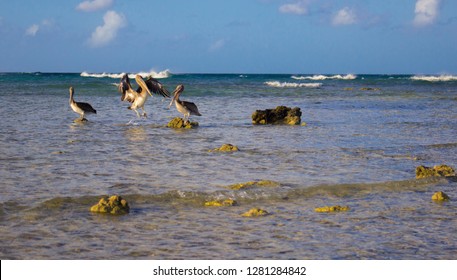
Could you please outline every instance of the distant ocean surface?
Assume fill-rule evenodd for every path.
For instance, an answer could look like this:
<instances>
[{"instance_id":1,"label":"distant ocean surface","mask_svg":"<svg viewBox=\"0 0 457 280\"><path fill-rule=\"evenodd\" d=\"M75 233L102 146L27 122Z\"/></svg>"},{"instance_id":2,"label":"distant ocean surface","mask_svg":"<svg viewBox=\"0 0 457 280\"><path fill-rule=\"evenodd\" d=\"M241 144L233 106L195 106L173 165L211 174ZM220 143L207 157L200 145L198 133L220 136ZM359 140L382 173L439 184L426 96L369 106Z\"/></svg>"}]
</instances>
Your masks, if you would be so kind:
<instances>
[{"instance_id":1,"label":"distant ocean surface","mask_svg":"<svg viewBox=\"0 0 457 280\"><path fill-rule=\"evenodd\" d=\"M457 76L318 74L175 74L165 71L159 73L140 73L145 77L153 74L171 93L179 83L186 87L180 99L196 103L202 116L191 116L191 120L199 122L199 128L187 130L170 129L165 126L173 117L182 116L174 107L168 109L170 99L154 96L146 102L147 119L138 119L116 91L122 73L0 73L0 259L457 259L457 180L443 178L415 179L415 167L447 164L457 169ZM254 126L251 122L251 114L258 109L274 108L280 105L301 108L303 126L276 125ZM92 213L88 210L104 195L122 195L130 203L130 214L116 216ZM75 101L90 103L97 111L97 115L87 115L88 123L75 123L78 116L69 108L69 86L75 87ZM256 186L242 190L231 190L229 185L266 179L277 183L272 186ZM238 202L234 207L205 207L205 201L229 198ZM333 205L350 206L349 212L317 213L314 208ZM240 215L254 207L266 210L271 214L265 217L247 218ZM236 145L241 151L233 153L209 152L225 143ZM436 204L430 197L437 191L443 191L451 197L450 201Z\"/></svg>"}]
</instances>

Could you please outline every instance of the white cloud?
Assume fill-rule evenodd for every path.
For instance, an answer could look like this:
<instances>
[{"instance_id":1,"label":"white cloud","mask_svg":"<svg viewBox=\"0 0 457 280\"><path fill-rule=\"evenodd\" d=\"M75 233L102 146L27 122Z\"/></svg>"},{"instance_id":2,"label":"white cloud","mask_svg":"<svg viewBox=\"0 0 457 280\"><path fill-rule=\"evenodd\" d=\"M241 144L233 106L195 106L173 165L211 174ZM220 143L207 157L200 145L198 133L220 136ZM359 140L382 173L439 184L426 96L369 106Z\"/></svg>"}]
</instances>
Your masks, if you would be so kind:
<instances>
[{"instance_id":1,"label":"white cloud","mask_svg":"<svg viewBox=\"0 0 457 280\"><path fill-rule=\"evenodd\" d=\"M107 11L103 18L105 24L98 26L92 34L89 40L89 44L94 47L100 47L104 46L116 38L118 30L126 26L126 20L123 14L119 14L114 11Z\"/></svg>"},{"instance_id":2,"label":"white cloud","mask_svg":"<svg viewBox=\"0 0 457 280\"><path fill-rule=\"evenodd\" d=\"M334 16L332 20L332 24L336 26L341 25L349 25L353 24L357 22L357 16L355 12L351 9L347 7L345 7L337 12Z\"/></svg>"},{"instance_id":3,"label":"white cloud","mask_svg":"<svg viewBox=\"0 0 457 280\"><path fill-rule=\"evenodd\" d=\"M415 17L413 23L414 25L419 27L428 25L433 23L437 17L439 12L439 8L440 0L418 0L416 1L415 10Z\"/></svg>"},{"instance_id":4,"label":"white cloud","mask_svg":"<svg viewBox=\"0 0 457 280\"><path fill-rule=\"evenodd\" d=\"M225 39L221 39L219 40L218 40L212 43L209 48L209 51L215 51L220 49L224 47L226 43L226 40Z\"/></svg>"},{"instance_id":5,"label":"white cloud","mask_svg":"<svg viewBox=\"0 0 457 280\"><path fill-rule=\"evenodd\" d=\"M114 0L91 0L93 1L88 0L80 3L76 8L78 10L89 12L95 11L110 7L112 5L113 1Z\"/></svg>"},{"instance_id":6,"label":"white cloud","mask_svg":"<svg viewBox=\"0 0 457 280\"><path fill-rule=\"evenodd\" d=\"M279 7L279 11L282 13L289 14L304 15L308 14L308 7L309 1L307 0L302 0L295 3L285 4Z\"/></svg>"},{"instance_id":7,"label":"white cloud","mask_svg":"<svg viewBox=\"0 0 457 280\"><path fill-rule=\"evenodd\" d=\"M39 27L40 28L38 24L34 24L32 25L26 30L25 35L34 37L37 33L39 31Z\"/></svg>"}]
</instances>

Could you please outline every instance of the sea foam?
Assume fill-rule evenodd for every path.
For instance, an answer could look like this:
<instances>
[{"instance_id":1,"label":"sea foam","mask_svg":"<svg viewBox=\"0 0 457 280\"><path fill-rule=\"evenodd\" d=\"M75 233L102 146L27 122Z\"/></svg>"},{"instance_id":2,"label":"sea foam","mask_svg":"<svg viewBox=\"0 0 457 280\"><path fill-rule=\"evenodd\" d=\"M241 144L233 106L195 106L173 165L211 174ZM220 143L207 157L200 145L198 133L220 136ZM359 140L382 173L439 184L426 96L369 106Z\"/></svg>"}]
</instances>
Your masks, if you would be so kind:
<instances>
[{"instance_id":1,"label":"sea foam","mask_svg":"<svg viewBox=\"0 0 457 280\"><path fill-rule=\"evenodd\" d=\"M457 76L449 75L431 76L421 75L417 75L410 78L412 80L419 81L438 82L442 82L457 81Z\"/></svg>"},{"instance_id":2,"label":"sea foam","mask_svg":"<svg viewBox=\"0 0 457 280\"><path fill-rule=\"evenodd\" d=\"M135 78L136 75L140 75L144 78L151 76L154 78L158 79L167 78L171 75L171 73L168 69L163 71L158 72L152 71L152 70L148 72L141 72L130 74L129 73L129 78ZM93 73L83 72L79 75L82 77L104 78L108 78L119 79L126 73L105 73L107 72L99 73Z\"/></svg>"},{"instance_id":3,"label":"sea foam","mask_svg":"<svg viewBox=\"0 0 457 280\"><path fill-rule=\"evenodd\" d=\"M265 84L271 87L282 88L298 88L302 87L309 88L320 88L322 85L322 83L291 83L287 82L271 81L267 81L269 82L265 82Z\"/></svg>"},{"instance_id":4,"label":"sea foam","mask_svg":"<svg viewBox=\"0 0 457 280\"><path fill-rule=\"evenodd\" d=\"M330 76L324 75L303 76L291 76L292 79L301 80L325 80L329 79L348 80L353 80L357 78L357 76L352 74L348 74L346 75L334 75Z\"/></svg>"}]
</instances>

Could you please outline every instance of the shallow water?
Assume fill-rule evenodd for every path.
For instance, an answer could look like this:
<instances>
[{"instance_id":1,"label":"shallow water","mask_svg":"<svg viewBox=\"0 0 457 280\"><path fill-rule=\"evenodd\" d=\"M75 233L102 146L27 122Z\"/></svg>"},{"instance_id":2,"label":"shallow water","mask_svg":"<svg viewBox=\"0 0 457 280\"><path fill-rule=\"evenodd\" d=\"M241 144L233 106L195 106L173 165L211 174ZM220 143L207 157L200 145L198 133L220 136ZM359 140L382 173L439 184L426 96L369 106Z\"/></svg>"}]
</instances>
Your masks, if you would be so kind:
<instances>
[{"instance_id":1,"label":"shallow water","mask_svg":"<svg viewBox=\"0 0 457 280\"><path fill-rule=\"evenodd\" d=\"M297 80L288 75L173 75L160 81L171 91L179 82L187 87L181 98L196 103L203 116L191 118L201 124L197 129L177 130L166 128L166 122L179 114L174 108L167 110L169 101L155 96L146 102L147 119L137 119L126 103L122 103L114 85L119 79L82 77L78 74L0 74L1 127L0 132L0 258L6 259L248 259L454 259L457 254L456 220L457 199L438 204L430 200L434 191L444 191L452 198L457 197L455 179L414 179L414 168L419 165L447 164L456 168L457 140L457 81L435 82L417 81L408 76L358 76L353 79L324 79L319 87L289 87L291 83L317 83L313 80ZM251 115L256 109L273 108L279 105L302 108L304 126L252 126ZM132 210L128 215L114 216L90 213L90 209L103 195L120 194L129 201ZM75 100L91 103L98 113L87 117L88 123L73 123L78 116L68 107L68 88L75 86ZM270 180L280 183L273 187L256 187L246 190L232 191L228 185L254 180ZM351 211L328 214L314 212L314 208L336 204L349 206ZM204 207L205 200L232 198L239 203L233 207ZM265 208L271 215L258 218L246 218L239 215L254 207ZM208 151L225 143L237 145L241 151L236 153L216 153ZM268 86L270 80L290 84L279 88ZM364 86L381 90L361 90Z\"/></svg>"}]
</instances>

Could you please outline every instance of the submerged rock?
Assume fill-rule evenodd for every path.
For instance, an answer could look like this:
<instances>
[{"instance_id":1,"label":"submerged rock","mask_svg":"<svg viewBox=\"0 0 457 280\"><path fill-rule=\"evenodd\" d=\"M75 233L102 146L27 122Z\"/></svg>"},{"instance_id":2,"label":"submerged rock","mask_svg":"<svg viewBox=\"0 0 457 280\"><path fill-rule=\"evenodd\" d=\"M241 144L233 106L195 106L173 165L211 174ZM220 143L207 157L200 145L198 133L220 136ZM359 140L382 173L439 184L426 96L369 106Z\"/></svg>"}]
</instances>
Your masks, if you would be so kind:
<instances>
[{"instance_id":1,"label":"submerged rock","mask_svg":"<svg viewBox=\"0 0 457 280\"><path fill-rule=\"evenodd\" d=\"M179 117L176 117L170 121L167 125L167 127L172 128L181 128L190 129L196 127L198 127L198 122L183 121L185 120Z\"/></svg>"},{"instance_id":2,"label":"submerged rock","mask_svg":"<svg viewBox=\"0 0 457 280\"><path fill-rule=\"evenodd\" d=\"M448 195L441 191L434 193L432 197L432 200L437 201L443 201L448 200L450 199Z\"/></svg>"},{"instance_id":3,"label":"submerged rock","mask_svg":"<svg viewBox=\"0 0 457 280\"><path fill-rule=\"evenodd\" d=\"M277 182L272 181L268 180L261 180L259 181L252 181L230 185L228 187L233 190L237 190L249 188L254 187L278 187L280 184Z\"/></svg>"},{"instance_id":4,"label":"submerged rock","mask_svg":"<svg viewBox=\"0 0 457 280\"><path fill-rule=\"evenodd\" d=\"M433 167L427 167L422 165L417 167L416 168L416 179L431 177L441 177L456 176L455 171L452 167L445 165L437 165Z\"/></svg>"},{"instance_id":5,"label":"submerged rock","mask_svg":"<svg viewBox=\"0 0 457 280\"><path fill-rule=\"evenodd\" d=\"M296 107L295 108L291 108L284 106L279 106L274 109L256 110L252 115L252 124L281 124L296 125L300 124L301 120L301 116L302 114L300 108Z\"/></svg>"},{"instance_id":6,"label":"submerged rock","mask_svg":"<svg viewBox=\"0 0 457 280\"><path fill-rule=\"evenodd\" d=\"M365 91L378 91L382 89L379 88L365 87L361 88L360 89L360 90Z\"/></svg>"},{"instance_id":7,"label":"submerged rock","mask_svg":"<svg viewBox=\"0 0 457 280\"><path fill-rule=\"evenodd\" d=\"M246 217L256 217L269 215L269 213L265 210L258 208L253 208L248 211L242 214L241 215L241 216Z\"/></svg>"},{"instance_id":8,"label":"submerged rock","mask_svg":"<svg viewBox=\"0 0 457 280\"><path fill-rule=\"evenodd\" d=\"M80 119L82 118L78 118L73 121L76 123L85 123L89 121L85 118L84 118Z\"/></svg>"},{"instance_id":9,"label":"submerged rock","mask_svg":"<svg viewBox=\"0 0 457 280\"><path fill-rule=\"evenodd\" d=\"M104 213L117 214L125 214L129 213L129 209L130 209L127 201L120 196L114 195L108 198L107 197L101 198L99 202L95 205L90 208L91 213L92 212Z\"/></svg>"},{"instance_id":10,"label":"submerged rock","mask_svg":"<svg viewBox=\"0 0 457 280\"><path fill-rule=\"evenodd\" d=\"M325 213L332 212L348 211L350 208L347 206L342 206L337 205L333 206L327 206L315 208L315 212Z\"/></svg>"},{"instance_id":11,"label":"submerged rock","mask_svg":"<svg viewBox=\"0 0 457 280\"><path fill-rule=\"evenodd\" d=\"M205 202L204 206L211 207L215 207L230 206L234 206L237 204L235 200L231 199L227 199L223 200L217 200L209 201Z\"/></svg>"},{"instance_id":12,"label":"submerged rock","mask_svg":"<svg viewBox=\"0 0 457 280\"><path fill-rule=\"evenodd\" d=\"M211 150L208 151L210 152L232 152L239 151L239 148L237 146L230 144L223 144L220 148L216 148Z\"/></svg>"}]
</instances>

